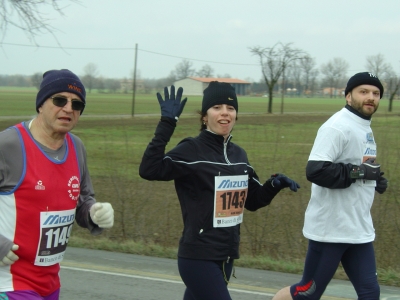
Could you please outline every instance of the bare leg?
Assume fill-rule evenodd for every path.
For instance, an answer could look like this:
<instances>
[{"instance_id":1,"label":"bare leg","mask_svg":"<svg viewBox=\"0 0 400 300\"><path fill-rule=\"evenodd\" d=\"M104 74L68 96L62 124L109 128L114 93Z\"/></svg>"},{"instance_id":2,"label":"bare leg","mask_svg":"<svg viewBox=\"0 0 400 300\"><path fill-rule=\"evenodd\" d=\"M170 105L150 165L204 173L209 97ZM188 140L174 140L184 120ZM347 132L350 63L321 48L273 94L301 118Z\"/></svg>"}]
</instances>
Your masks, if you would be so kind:
<instances>
[{"instance_id":1,"label":"bare leg","mask_svg":"<svg viewBox=\"0 0 400 300\"><path fill-rule=\"evenodd\" d=\"M292 297L290 293L290 286L288 286L278 291L272 299L273 300L292 300Z\"/></svg>"}]
</instances>

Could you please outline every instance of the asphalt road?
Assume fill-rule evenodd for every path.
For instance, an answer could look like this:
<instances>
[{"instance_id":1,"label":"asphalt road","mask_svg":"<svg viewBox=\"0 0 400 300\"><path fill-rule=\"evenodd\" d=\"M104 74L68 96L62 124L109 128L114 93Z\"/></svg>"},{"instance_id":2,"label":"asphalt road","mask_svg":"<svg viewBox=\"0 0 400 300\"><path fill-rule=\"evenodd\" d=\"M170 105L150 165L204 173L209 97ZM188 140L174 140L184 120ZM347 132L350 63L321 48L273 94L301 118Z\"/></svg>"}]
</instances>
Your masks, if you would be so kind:
<instances>
[{"instance_id":1,"label":"asphalt road","mask_svg":"<svg viewBox=\"0 0 400 300\"><path fill-rule=\"evenodd\" d=\"M182 299L185 287L180 278L177 268L176 260L102 251L68 247L64 260L61 264L61 300L87 300L91 299L102 300L116 299L145 300L173 300ZM228 286L233 300L269 300L281 288L298 281L301 276L290 274L236 267L235 272L237 278L232 278ZM325 293L321 299L330 300L357 299L356 295L350 283L346 281L332 280ZM400 300L400 288L381 286L381 300Z\"/></svg>"}]
</instances>

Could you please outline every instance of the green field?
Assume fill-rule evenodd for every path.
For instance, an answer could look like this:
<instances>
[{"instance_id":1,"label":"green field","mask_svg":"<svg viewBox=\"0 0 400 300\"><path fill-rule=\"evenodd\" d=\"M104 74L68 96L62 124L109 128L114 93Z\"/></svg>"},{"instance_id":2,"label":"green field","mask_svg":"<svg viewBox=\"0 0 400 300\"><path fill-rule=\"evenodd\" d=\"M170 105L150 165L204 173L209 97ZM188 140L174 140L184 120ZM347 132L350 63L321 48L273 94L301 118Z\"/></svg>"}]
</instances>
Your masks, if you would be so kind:
<instances>
[{"instance_id":1,"label":"green field","mask_svg":"<svg viewBox=\"0 0 400 300\"><path fill-rule=\"evenodd\" d=\"M159 115L160 111L156 96L155 94L136 94L134 101L132 94L105 94L94 93L92 94L87 94L87 104L83 117L106 115L132 115L132 109L135 116L143 114L155 114ZM35 113L35 99L37 90L33 88L9 88L1 87L0 92L1 116L29 116ZM306 113L319 114L332 113L344 106L345 98L310 98L286 97L283 101L283 113ZM264 97L259 97L239 96L239 116L242 114L260 114L267 113L268 98ZM201 96L188 96L188 101L184 111L183 116L189 116L195 114L201 106ZM280 97L275 97L273 103L273 114L281 114L282 101ZM388 100L382 98L378 114L385 114L388 109ZM400 113L400 101L394 101L393 110L391 114Z\"/></svg>"},{"instance_id":2,"label":"green field","mask_svg":"<svg viewBox=\"0 0 400 300\"><path fill-rule=\"evenodd\" d=\"M72 131L83 140L87 149L89 167L96 193L97 200L111 202L115 209L115 227L102 233L103 238L89 236L87 232L75 226L71 244L80 246L160 256L174 257L182 229L180 210L172 182L151 182L141 179L138 174L138 168L145 148L153 135L160 113L155 95L137 95L135 101L135 117L130 117L132 109L132 96L124 94L88 94L87 106L78 126ZM239 97L239 117L233 132L233 142L245 148L252 164L261 180L266 180L272 173L283 172L300 183L301 189L296 193L284 190L273 201L270 206L255 212L246 212L242 226L241 259L237 261L237 265L290 272L301 272L307 243L302 234L303 217L310 195L310 184L305 177L305 166L318 128L331 114L344 106L344 99L284 98L284 114L280 113L281 98L275 98L272 114L266 114L268 98L258 97ZM400 286L400 224L399 158L400 154L400 102L395 100L392 113L387 113L387 100L383 99L379 111L373 118L372 126L378 146L378 159L390 183L388 191L382 195L377 194L372 211L377 235L375 245L380 283ZM1 88L0 93L0 130L35 114L35 90ZM201 97L190 97L168 148L174 147L183 137L198 135L200 126L199 118L196 112L200 107ZM339 269L337 277L344 277Z\"/></svg>"}]
</instances>

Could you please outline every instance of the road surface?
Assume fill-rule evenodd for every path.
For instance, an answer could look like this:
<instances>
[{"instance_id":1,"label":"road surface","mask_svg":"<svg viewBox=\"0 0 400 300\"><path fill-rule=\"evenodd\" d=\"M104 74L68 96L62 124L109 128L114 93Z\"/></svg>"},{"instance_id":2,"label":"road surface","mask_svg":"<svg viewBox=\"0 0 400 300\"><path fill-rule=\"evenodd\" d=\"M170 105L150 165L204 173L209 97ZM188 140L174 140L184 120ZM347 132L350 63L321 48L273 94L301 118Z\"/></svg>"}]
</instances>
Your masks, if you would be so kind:
<instances>
[{"instance_id":1,"label":"road surface","mask_svg":"<svg viewBox=\"0 0 400 300\"><path fill-rule=\"evenodd\" d=\"M62 286L60 300L87 300L91 299L102 300L116 299L145 300L173 300L182 299L185 287L180 278L177 268L176 260L95 250L68 247L64 260L61 264L61 280ZM299 275L288 274L268 271L236 267L235 272L237 278L232 278L228 286L233 300L269 300L281 288L296 282L300 279ZM321 299L330 300L356 299L356 295L349 281L332 280L325 293ZM400 288L381 286L381 300L400 300Z\"/></svg>"}]
</instances>

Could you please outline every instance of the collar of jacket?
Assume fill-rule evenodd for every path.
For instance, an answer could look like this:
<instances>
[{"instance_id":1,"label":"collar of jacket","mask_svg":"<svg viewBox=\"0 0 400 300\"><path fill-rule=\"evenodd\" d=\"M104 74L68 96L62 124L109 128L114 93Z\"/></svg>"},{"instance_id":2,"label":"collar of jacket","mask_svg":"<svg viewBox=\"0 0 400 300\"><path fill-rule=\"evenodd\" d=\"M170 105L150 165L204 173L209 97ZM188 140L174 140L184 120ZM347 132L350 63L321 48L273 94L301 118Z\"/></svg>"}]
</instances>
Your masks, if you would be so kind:
<instances>
[{"instance_id":1,"label":"collar of jacket","mask_svg":"<svg viewBox=\"0 0 400 300\"><path fill-rule=\"evenodd\" d=\"M199 137L202 139L206 139L206 140L216 144L219 145L223 145L224 143L224 137L206 129L200 132ZM229 135L226 142L228 144L232 138L232 135Z\"/></svg>"}]
</instances>

